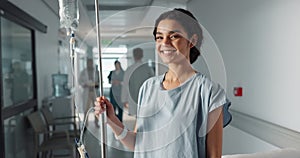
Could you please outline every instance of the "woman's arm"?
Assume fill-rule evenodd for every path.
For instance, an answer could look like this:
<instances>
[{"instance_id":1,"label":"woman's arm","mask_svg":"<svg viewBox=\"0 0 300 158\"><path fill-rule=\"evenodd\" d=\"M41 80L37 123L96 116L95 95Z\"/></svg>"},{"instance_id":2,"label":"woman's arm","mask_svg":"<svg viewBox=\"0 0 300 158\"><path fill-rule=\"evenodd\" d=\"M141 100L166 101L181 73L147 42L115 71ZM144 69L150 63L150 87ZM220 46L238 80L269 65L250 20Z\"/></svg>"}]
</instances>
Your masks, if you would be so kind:
<instances>
[{"instance_id":1,"label":"woman's arm","mask_svg":"<svg viewBox=\"0 0 300 158\"><path fill-rule=\"evenodd\" d=\"M116 134L118 136L120 135L125 127L120 120L116 117L112 104L104 97L98 97L100 98L96 98L95 107L95 116L97 117L104 112L106 112L107 116L107 120L108 120L107 124L111 127L115 135ZM136 132L130 131L128 131L127 135L123 138L125 139L120 140L122 143L123 144L131 150L133 151L134 149L136 136Z\"/></svg>"},{"instance_id":2,"label":"woman's arm","mask_svg":"<svg viewBox=\"0 0 300 158\"><path fill-rule=\"evenodd\" d=\"M133 151L134 151L136 135L136 132L132 131L128 131L128 132L125 138L120 140L118 140L128 148ZM108 121L108 124L112 129L115 135L119 136L122 132L125 126L120 121L117 117L112 118L114 119Z\"/></svg>"},{"instance_id":3,"label":"woman's arm","mask_svg":"<svg viewBox=\"0 0 300 158\"><path fill-rule=\"evenodd\" d=\"M206 137L206 152L207 158L221 158L222 154L222 144L223 126L223 110L222 106L209 113L208 120L208 133Z\"/></svg>"}]
</instances>

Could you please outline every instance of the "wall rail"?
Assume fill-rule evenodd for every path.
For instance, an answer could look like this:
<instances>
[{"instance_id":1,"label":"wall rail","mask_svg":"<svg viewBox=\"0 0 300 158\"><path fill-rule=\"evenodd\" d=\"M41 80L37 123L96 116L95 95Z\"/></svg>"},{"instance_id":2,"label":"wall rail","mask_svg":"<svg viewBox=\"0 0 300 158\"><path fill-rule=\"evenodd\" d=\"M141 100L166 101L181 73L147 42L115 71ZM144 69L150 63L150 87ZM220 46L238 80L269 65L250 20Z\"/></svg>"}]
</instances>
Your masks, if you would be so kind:
<instances>
[{"instance_id":1,"label":"wall rail","mask_svg":"<svg viewBox=\"0 0 300 158\"><path fill-rule=\"evenodd\" d=\"M293 148L300 149L300 132L289 129L275 124L255 117L249 115L235 110L231 110L231 111L233 118L231 124L233 126L258 138L271 144L277 146L281 148L285 148L289 147Z\"/></svg>"}]
</instances>

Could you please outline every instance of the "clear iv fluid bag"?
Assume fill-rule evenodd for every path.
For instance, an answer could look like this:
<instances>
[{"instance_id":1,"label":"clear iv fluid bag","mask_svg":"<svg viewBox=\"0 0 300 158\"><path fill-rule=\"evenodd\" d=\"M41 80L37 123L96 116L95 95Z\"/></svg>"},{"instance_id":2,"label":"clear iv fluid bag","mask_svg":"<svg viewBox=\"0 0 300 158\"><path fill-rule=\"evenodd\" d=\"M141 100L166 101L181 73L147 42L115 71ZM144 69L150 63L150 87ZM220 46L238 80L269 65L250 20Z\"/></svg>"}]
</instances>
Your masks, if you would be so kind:
<instances>
[{"instance_id":1,"label":"clear iv fluid bag","mask_svg":"<svg viewBox=\"0 0 300 158\"><path fill-rule=\"evenodd\" d=\"M65 28L68 30L70 30L74 31L77 29L79 22L79 15L78 0L58 0L59 4L59 8L60 24L60 28Z\"/></svg>"}]
</instances>

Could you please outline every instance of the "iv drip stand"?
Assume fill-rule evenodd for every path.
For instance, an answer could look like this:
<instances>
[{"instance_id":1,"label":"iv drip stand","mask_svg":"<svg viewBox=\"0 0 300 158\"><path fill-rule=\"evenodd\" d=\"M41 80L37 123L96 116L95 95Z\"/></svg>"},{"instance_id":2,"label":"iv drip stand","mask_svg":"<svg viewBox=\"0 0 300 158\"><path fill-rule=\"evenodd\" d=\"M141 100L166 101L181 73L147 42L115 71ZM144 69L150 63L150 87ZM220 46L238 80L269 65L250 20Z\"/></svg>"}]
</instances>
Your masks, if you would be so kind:
<instances>
[{"instance_id":1,"label":"iv drip stand","mask_svg":"<svg viewBox=\"0 0 300 158\"><path fill-rule=\"evenodd\" d=\"M98 0L95 0L95 8L96 22L97 38L98 56L99 56L98 58L99 76L99 88L100 96L103 96L103 86L102 69L102 65L101 48L100 34L100 30L99 5ZM102 113L100 116L101 120L101 127L100 125L101 131L101 158L106 158L106 142L107 135L106 124L106 113Z\"/></svg>"}]
</instances>

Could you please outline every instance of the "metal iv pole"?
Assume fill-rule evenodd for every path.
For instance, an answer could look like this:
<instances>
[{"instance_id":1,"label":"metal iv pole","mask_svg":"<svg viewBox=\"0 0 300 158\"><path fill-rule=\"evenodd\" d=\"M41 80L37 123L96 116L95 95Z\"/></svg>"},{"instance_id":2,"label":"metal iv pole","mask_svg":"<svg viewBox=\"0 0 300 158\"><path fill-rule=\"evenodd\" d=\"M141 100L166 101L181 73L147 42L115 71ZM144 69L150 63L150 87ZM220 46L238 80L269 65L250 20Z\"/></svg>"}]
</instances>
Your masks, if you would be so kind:
<instances>
[{"instance_id":1,"label":"metal iv pole","mask_svg":"<svg viewBox=\"0 0 300 158\"><path fill-rule=\"evenodd\" d=\"M99 5L98 0L95 0L95 6L96 24L97 36L98 58L99 76L99 88L100 96L103 96L103 85L102 68L102 63L101 48L100 31L100 24L99 9ZM107 155L106 146L107 131L106 126L106 113L102 113L100 116L101 120L101 127L100 125L101 131L101 158L106 158Z\"/></svg>"},{"instance_id":2,"label":"metal iv pole","mask_svg":"<svg viewBox=\"0 0 300 158\"><path fill-rule=\"evenodd\" d=\"M74 66L75 44L75 31L78 25L79 14L78 7L78 1L76 0L58 0L59 4L59 11L61 28L66 28L69 37L70 34L70 54L72 61L72 65ZM99 5L98 0L95 0L96 25L97 33L97 39L98 53L99 59L98 57L99 75L99 88L100 96L103 96L103 87L102 66L101 47L100 34L100 30L99 9ZM101 158L106 158L106 152L107 154L106 145L107 140L106 119L106 113L102 113L100 117L101 125ZM79 142L77 143L79 152L81 156L86 158L88 156L82 141L84 127L83 125L83 130L81 131L80 138ZM84 124L85 126L86 117L84 120ZM74 83L74 77L72 83L73 85ZM90 109L87 113L91 110L93 109Z\"/></svg>"}]
</instances>

